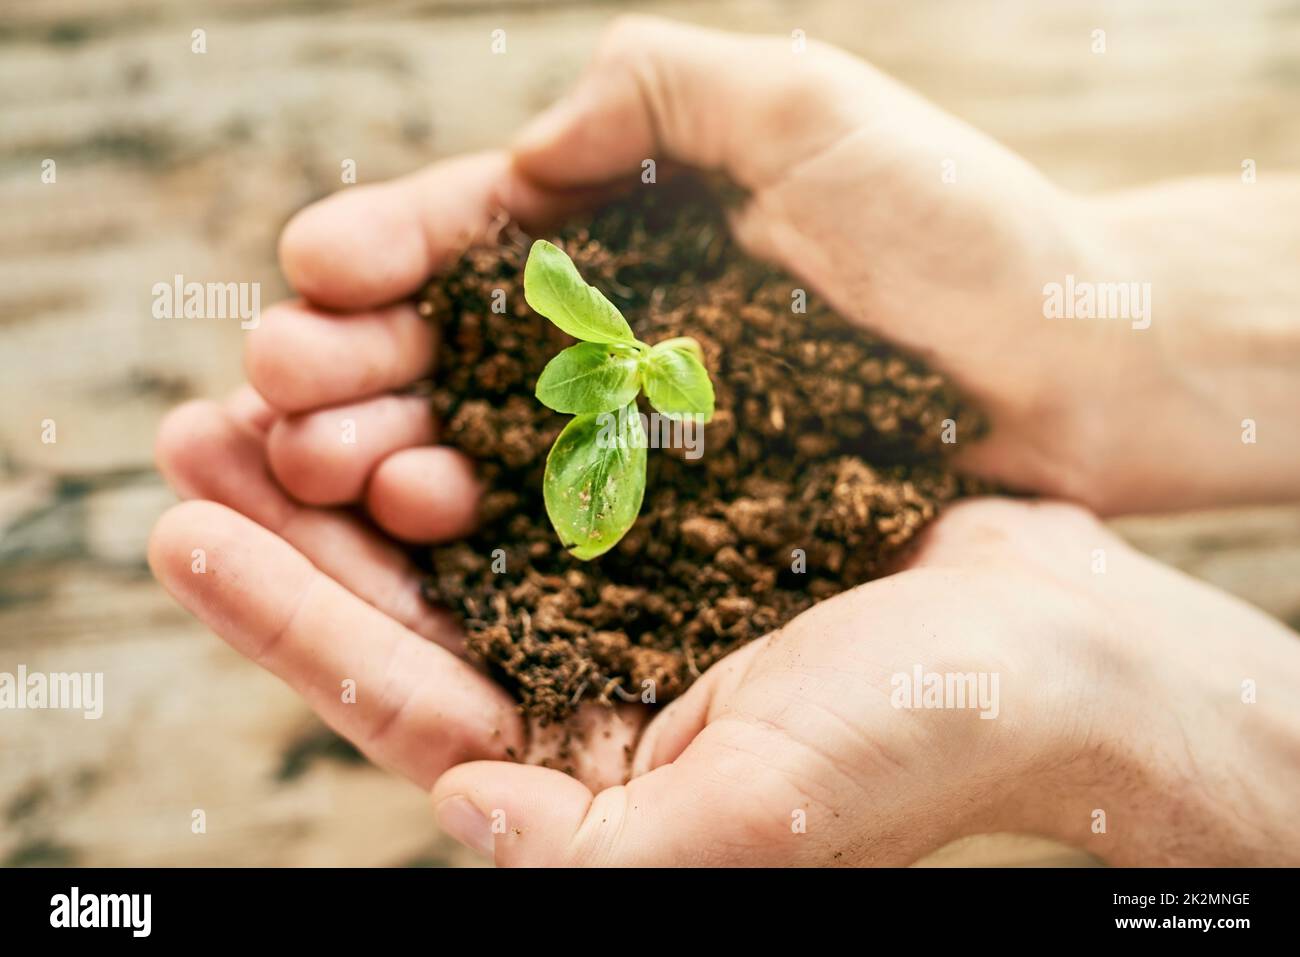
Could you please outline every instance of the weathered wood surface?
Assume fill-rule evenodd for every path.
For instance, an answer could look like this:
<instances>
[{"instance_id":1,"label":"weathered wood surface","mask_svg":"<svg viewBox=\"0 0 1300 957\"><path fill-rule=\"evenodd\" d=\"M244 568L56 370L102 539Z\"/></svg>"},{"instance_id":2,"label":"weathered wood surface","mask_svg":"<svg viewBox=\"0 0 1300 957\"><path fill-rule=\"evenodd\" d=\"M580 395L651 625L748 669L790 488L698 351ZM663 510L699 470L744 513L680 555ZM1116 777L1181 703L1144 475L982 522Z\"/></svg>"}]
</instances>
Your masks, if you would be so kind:
<instances>
[{"instance_id":1,"label":"weathered wood surface","mask_svg":"<svg viewBox=\"0 0 1300 957\"><path fill-rule=\"evenodd\" d=\"M362 182L399 174L435 157L496 145L573 78L618 3L321 2L230 0L199 5L173 0L7 0L0 24L0 670L105 671L109 705L99 722L59 712L0 712L0 862L105 864L460 864L472 861L435 832L420 792L348 757L288 690L207 635L151 583L142 555L149 524L172 499L151 469L151 438L164 409L185 396L220 396L239 382L241 333L235 321L154 321L150 287L179 273L193 280L261 281L265 303L285 290L273 262L276 231L296 207L336 187L341 160L355 159ZM1300 8L1290 1L1019 4L999 1L723 2L644 4L638 9L719 25L827 38L866 56L1029 157L1066 185L1091 190L1179 174L1234 174L1247 156L1264 169L1300 166ZM1121 522L1119 528L1141 547L1294 622L1300 621L1300 508L1276 508ZM951 850L936 861L1080 861L1076 854L1029 840L984 841ZM507 54L490 54L489 34L508 30ZM207 30L208 53L190 52L192 29ZM192 809L207 811L207 834L190 833ZM1107 30L1107 54L1089 52L1095 28ZM41 183L41 161L56 159L57 183ZM57 422L57 443L40 442L44 419Z\"/></svg>"}]
</instances>

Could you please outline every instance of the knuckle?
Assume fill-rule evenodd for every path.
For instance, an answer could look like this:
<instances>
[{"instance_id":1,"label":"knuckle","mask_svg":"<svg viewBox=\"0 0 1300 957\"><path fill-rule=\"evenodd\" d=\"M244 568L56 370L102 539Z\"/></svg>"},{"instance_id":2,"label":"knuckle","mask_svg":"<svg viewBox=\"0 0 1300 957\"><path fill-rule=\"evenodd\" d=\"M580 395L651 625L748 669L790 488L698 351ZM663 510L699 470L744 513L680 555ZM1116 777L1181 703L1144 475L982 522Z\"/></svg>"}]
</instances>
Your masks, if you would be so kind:
<instances>
[{"instance_id":1,"label":"knuckle","mask_svg":"<svg viewBox=\"0 0 1300 957\"><path fill-rule=\"evenodd\" d=\"M604 62L626 56L645 47L648 41L662 26L662 22L653 17L634 13L619 14L606 28L597 43L597 61Z\"/></svg>"},{"instance_id":2,"label":"knuckle","mask_svg":"<svg viewBox=\"0 0 1300 957\"><path fill-rule=\"evenodd\" d=\"M622 860L629 853L622 839L627 828L632 810L631 789L626 784L604 789L596 794L583 820L564 851L565 863L569 866L593 867L637 863L632 860Z\"/></svg>"}]
</instances>

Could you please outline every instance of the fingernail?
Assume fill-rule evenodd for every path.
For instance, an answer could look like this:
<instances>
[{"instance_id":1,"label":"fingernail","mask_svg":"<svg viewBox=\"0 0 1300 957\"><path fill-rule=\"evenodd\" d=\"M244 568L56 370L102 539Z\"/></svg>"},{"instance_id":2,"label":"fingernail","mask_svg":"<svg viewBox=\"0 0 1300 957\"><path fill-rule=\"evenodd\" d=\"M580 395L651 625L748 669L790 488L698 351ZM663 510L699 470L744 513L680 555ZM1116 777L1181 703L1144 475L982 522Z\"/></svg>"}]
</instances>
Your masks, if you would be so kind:
<instances>
[{"instance_id":1,"label":"fingernail","mask_svg":"<svg viewBox=\"0 0 1300 957\"><path fill-rule=\"evenodd\" d=\"M489 820L475 805L462 795L453 795L440 802L435 811L439 826L453 838L464 845L490 859L494 858L494 838Z\"/></svg>"},{"instance_id":2,"label":"fingernail","mask_svg":"<svg viewBox=\"0 0 1300 957\"><path fill-rule=\"evenodd\" d=\"M544 148L559 139L571 123L576 110L574 103L575 94L569 94L553 104L526 124L514 140L513 149L518 152L533 152Z\"/></svg>"}]
</instances>

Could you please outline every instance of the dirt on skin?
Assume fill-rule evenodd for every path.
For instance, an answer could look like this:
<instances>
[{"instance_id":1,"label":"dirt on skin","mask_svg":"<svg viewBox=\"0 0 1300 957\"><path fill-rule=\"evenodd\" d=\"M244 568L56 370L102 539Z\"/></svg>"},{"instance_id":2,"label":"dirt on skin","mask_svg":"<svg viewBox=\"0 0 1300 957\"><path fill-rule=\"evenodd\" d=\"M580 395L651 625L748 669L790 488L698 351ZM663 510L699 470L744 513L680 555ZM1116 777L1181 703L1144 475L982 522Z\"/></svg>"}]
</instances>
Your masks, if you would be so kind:
<instances>
[{"instance_id":1,"label":"dirt on skin","mask_svg":"<svg viewBox=\"0 0 1300 957\"><path fill-rule=\"evenodd\" d=\"M424 291L419 310L441 329L433 398L444 440L475 458L485 488L479 530L467 540L435 549L425 597L451 609L464 627L471 652L519 699L524 713L545 723L564 719L583 699L669 701L682 693L704 670L741 645L779 628L810 605L877 575L965 486L944 464L943 420L955 419L965 440L978 432L978 419L946 379L885 343L847 324L808 290L805 312L798 312L800 283L743 255L730 238L718 194L697 178L652 185L549 238L570 254L583 277L616 303L643 342L688 335L700 341L717 394L717 415L703 430L702 455L689 461L683 449L650 448L645 502L636 525L613 550L588 563L572 558L562 547L544 511L542 481L547 451L570 417L548 410L534 396L535 381L550 358L574 341L526 306L521 280L531 238L508 225L493 246L470 250L455 269Z\"/></svg>"}]
</instances>

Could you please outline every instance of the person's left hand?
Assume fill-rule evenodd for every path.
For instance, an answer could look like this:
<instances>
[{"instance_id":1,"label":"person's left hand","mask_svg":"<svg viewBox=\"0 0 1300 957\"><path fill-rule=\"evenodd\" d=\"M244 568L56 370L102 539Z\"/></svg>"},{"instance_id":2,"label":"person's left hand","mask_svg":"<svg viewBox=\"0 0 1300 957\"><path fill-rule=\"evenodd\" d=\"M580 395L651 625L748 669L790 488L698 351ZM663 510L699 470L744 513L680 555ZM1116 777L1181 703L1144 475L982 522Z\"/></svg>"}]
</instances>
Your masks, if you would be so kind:
<instances>
[{"instance_id":1,"label":"person's left hand","mask_svg":"<svg viewBox=\"0 0 1300 957\"><path fill-rule=\"evenodd\" d=\"M651 716L647 707L623 706L626 720L591 705L589 734L573 745L583 781L549 768L506 761L508 747L523 755L527 736L506 694L457 656L453 628L419 601L417 585L389 547L334 513L290 510L281 522L321 564L331 560L350 583L331 578L285 540L224 506L202 501L178 505L157 524L149 562L166 588L234 646L290 682L327 721L377 761L432 789L439 821L450 834L504 864L906 864L964 834L1010 831L1045 833L1119 863L1262 863L1297 859L1300 836L1289 805L1300 784L1300 646L1289 631L1247 606L1139 556L1076 507L976 499L951 508L925 534L907 569L831 598L714 666L681 698ZM925 702L920 693L897 700L900 677L972 677L970 701L939 696L937 708L898 707ZM228 481L254 487L269 482L250 452L226 466ZM1260 682L1259 703L1243 703L1240 686L1245 677ZM1098 809L1112 821L1107 833L1093 833ZM194 573L194 549L204 550L206 573ZM1105 557L1105 574L1095 574L1097 549ZM635 749L629 778L623 746Z\"/></svg>"}]
</instances>

